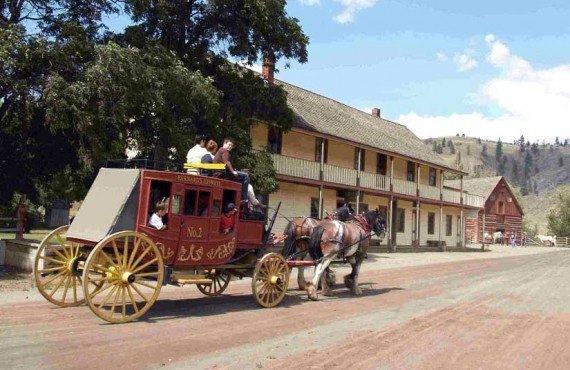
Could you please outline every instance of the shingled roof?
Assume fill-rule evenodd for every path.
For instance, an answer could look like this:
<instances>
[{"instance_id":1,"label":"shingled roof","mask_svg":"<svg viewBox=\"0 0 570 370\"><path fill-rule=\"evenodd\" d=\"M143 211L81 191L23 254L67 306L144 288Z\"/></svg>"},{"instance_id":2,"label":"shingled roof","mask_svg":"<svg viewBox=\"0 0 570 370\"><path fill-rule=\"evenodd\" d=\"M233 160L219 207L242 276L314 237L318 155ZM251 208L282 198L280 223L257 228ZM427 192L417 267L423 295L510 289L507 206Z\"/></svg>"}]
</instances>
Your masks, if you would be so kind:
<instances>
[{"instance_id":1,"label":"shingled roof","mask_svg":"<svg viewBox=\"0 0 570 370\"><path fill-rule=\"evenodd\" d=\"M476 178L468 179L464 179L463 184L463 190L467 191L469 194L473 194L483 196L486 200L488 197L496 187L499 182L503 177L501 176L494 177ZM457 189L460 189L460 180L446 180L444 183L445 186Z\"/></svg>"},{"instance_id":2,"label":"shingled roof","mask_svg":"<svg viewBox=\"0 0 570 370\"><path fill-rule=\"evenodd\" d=\"M375 117L360 110L315 93L276 79L275 83L281 85L288 94L287 99L288 105L295 113L297 117L294 127L340 138L391 153L398 154L460 173L466 173L456 168L451 167L437 154L431 150L411 131L405 126L379 117Z\"/></svg>"}]
</instances>

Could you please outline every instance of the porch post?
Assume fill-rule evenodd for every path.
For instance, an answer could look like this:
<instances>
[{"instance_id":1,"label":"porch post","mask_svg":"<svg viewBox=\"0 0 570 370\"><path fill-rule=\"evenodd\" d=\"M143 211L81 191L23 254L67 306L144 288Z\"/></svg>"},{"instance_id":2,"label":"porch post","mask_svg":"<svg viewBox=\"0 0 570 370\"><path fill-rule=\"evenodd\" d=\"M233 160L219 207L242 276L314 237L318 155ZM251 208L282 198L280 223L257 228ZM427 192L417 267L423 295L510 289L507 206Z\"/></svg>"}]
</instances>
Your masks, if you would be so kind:
<instances>
[{"instance_id":1,"label":"porch post","mask_svg":"<svg viewBox=\"0 0 570 370\"><path fill-rule=\"evenodd\" d=\"M420 202L419 198L417 202L416 213L416 241L417 247L420 247L420 232L419 228L420 224Z\"/></svg>"},{"instance_id":2,"label":"porch post","mask_svg":"<svg viewBox=\"0 0 570 370\"><path fill-rule=\"evenodd\" d=\"M440 203L440 208L439 227L439 245L441 249L442 253L446 251L446 247L442 245L442 237L443 219L443 205L444 204Z\"/></svg>"},{"instance_id":3,"label":"porch post","mask_svg":"<svg viewBox=\"0 0 570 370\"><path fill-rule=\"evenodd\" d=\"M486 226L486 219L485 210L483 210L482 230L482 250L484 250L485 246L485 236L486 230L485 232Z\"/></svg>"},{"instance_id":4,"label":"porch post","mask_svg":"<svg viewBox=\"0 0 570 370\"><path fill-rule=\"evenodd\" d=\"M393 197L391 194L389 202L388 217L387 233L388 241L388 247L390 251L395 252L395 247L393 244L392 236L393 218Z\"/></svg>"},{"instance_id":5,"label":"porch post","mask_svg":"<svg viewBox=\"0 0 570 370\"><path fill-rule=\"evenodd\" d=\"M392 156L390 156L390 167L391 165L390 174L390 179L389 177L390 185L390 189L389 187L390 192L393 192L393 184L394 166L394 157Z\"/></svg>"},{"instance_id":6,"label":"porch post","mask_svg":"<svg viewBox=\"0 0 570 370\"><path fill-rule=\"evenodd\" d=\"M358 147L358 151L357 172L357 177L356 182L357 186L356 203L356 214L360 214L360 177L361 167L362 153L362 149Z\"/></svg>"},{"instance_id":7,"label":"porch post","mask_svg":"<svg viewBox=\"0 0 570 370\"><path fill-rule=\"evenodd\" d=\"M460 238L459 247L464 247L464 231L465 233L464 224L464 213L463 206L464 202L463 185L463 175L461 175L460 180L460 210Z\"/></svg>"},{"instance_id":8,"label":"porch post","mask_svg":"<svg viewBox=\"0 0 570 370\"><path fill-rule=\"evenodd\" d=\"M319 186L318 211L318 216L321 220L323 217L323 185L322 182Z\"/></svg>"}]
</instances>

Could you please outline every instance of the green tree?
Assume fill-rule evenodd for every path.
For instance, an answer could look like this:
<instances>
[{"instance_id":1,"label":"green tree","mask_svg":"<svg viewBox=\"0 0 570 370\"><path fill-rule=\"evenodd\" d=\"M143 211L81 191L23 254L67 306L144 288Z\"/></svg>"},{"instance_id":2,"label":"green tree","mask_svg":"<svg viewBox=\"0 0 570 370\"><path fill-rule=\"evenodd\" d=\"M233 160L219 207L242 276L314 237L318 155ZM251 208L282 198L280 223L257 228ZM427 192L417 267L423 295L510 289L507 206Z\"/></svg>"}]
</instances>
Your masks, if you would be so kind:
<instances>
[{"instance_id":1,"label":"green tree","mask_svg":"<svg viewBox=\"0 0 570 370\"><path fill-rule=\"evenodd\" d=\"M523 152L524 152L525 148L525 140L524 135L521 135L521 136L518 143L519 143L520 151Z\"/></svg>"},{"instance_id":2,"label":"green tree","mask_svg":"<svg viewBox=\"0 0 570 370\"><path fill-rule=\"evenodd\" d=\"M445 136L442 140L442 143L441 144L444 149L446 146L446 140Z\"/></svg>"},{"instance_id":3,"label":"green tree","mask_svg":"<svg viewBox=\"0 0 570 370\"><path fill-rule=\"evenodd\" d=\"M436 153L441 154L443 153L443 149L441 145L442 144L437 144L436 151Z\"/></svg>"},{"instance_id":4,"label":"green tree","mask_svg":"<svg viewBox=\"0 0 570 370\"><path fill-rule=\"evenodd\" d=\"M558 161L559 167L563 167L564 163L562 156L561 158L560 156Z\"/></svg>"},{"instance_id":5,"label":"green tree","mask_svg":"<svg viewBox=\"0 0 570 370\"><path fill-rule=\"evenodd\" d=\"M519 171L517 163L516 163L513 158L512 173L513 179L515 183L518 183L519 179Z\"/></svg>"},{"instance_id":6,"label":"green tree","mask_svg":"<svg viewBox=\"0 0 570 370\"><path fill-rule=\"evenodd\" d=\"M558 195L558 201L554 209L552 209L547 217L548 223L548 228L549 234L560 236L570 236L570 189L564 188Z\"/></svg>"},{"instance_id":7,"label":"green tree","mask_svg":"<svg viewBox=\"0 0 570 370\"><path fill-rule=\"evenodd\" d=\"M437 143L434 141L432 144L432 150L435 152L437 152Z\"/></svg>"},{"instance_id":8,"label":"green tree","mask_svg":"<svg viewBox=\"0 0 570 370\"><path fill-rule=\"evenodd\" d=\"M448 144L449 149L451 154L455 154L455 148L454 144L451 139L450 139L447 144Z\"/></svg>"},{"instance_id":9,"label":"green tree","mask_svg":"<svg viewBox=\"0 0 570 370\"><path fill-rule=\"evenodd\" d=\"M532 167L533 162L533 158L530 152L527 152L525 156L524 165L524 177L525 181L530 175Z\"/></svg>"},{"instance_id":10,"label":"green tree","mask_svg":"<svg viewBox=\"0 0 570 370\"><path fill-rule=\"evenodd\" d=\"M482 147L481 155L486 158L488 153L487 152L487 145L485 144L483 144Z\"/></svg>"},{"instance_id":11,"label":"green tree","mask_svg":"<svg viewBox=\"0 0 570 370\"><path fill-rule=\"evenodd\" d=\"M467 155L470 156L471 155L471 151L469 143L467 146Z\"/></svg>"},{"instance_id":12,"label":"green tree","mask_svg":"<svg viewBox=\"0 0 570 370\"><path fill-rule=\"evenodd\" d=\"M503 154L503 145L501 140L499 137L496 147L495 156L497 161L500 162L501 158L501 157Z\"/></svg>"}]
</instances>

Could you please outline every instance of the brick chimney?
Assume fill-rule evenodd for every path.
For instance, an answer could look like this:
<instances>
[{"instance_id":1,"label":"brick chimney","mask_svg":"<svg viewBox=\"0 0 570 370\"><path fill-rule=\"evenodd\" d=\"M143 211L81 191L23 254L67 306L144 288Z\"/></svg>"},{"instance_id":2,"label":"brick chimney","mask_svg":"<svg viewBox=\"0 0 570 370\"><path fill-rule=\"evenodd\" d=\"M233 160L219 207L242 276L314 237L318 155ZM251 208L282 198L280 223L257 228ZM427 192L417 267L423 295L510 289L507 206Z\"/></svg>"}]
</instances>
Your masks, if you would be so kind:
<instances>
[{"instance_id":1,"label":"brick chimney","mask_svg":"<svg viewBox=\"0 0 570 370\"><path fill-rule=\"evenodd\" d=\"M265 56L263 60L262 71L262 75L265 80L270 83L274 82L275 60L275 56Z\"/></svg>"},{"instance_id":2,"label":"brick chimney","mask_svg":"<svg viewBox=\"0 0 570 370\"><path fill-rule=\"evenodd\" d=\"M380 118L380 116L381 112L379 108L373 108L372 111L372 116Z\"/></svg>"}]
</instances>

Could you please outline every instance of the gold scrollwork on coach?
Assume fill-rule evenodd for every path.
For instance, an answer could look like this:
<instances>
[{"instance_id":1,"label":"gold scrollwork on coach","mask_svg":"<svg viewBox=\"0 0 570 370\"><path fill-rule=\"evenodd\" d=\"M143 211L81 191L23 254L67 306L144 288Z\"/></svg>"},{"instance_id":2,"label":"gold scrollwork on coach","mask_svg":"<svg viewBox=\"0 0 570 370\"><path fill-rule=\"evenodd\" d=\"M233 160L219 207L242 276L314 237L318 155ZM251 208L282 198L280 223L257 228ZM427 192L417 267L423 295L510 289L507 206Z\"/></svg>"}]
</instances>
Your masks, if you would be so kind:
<instances>
[{"instance_id":1,"label":"gold scrollwork on coach","mask_svg":"<svg viewBox=\"0 0 570 370\"><path fill-rule=\"evenodd\" d=\"M156 245L157 247L161 252L164 259L167 260L174 256L174 251L170 248L165 246L163 243L157 242Z\"/></svg>"},{"instance_id":2,"label":"gold scrollwork on coach","mask_svg":"<svg viewBox=\"0 0 570 370\"><path fill-rule=\"evenodd\" d=\"M178 261L185 262L189 261L190 260L194 261L198 261L202 259L203 253L203 246L199 246L197 247L193 244L191 245L190 246L188 250L186 246L185 248L182 244L180 253L178 257Z\"/></svg>"},{"instance_id":3,"label":"gold scrollwork on coach","mask_svg":"<svg viewBox=\"0 0 570 370\"><path fill-rule=\"evenodd\" d=\"M210 250L207 254L208 259L224 259L230 256L234 253L236 247L235 238L232 238L230 242L220 245L214 249Z\"/></svg>"}]
</instances>

